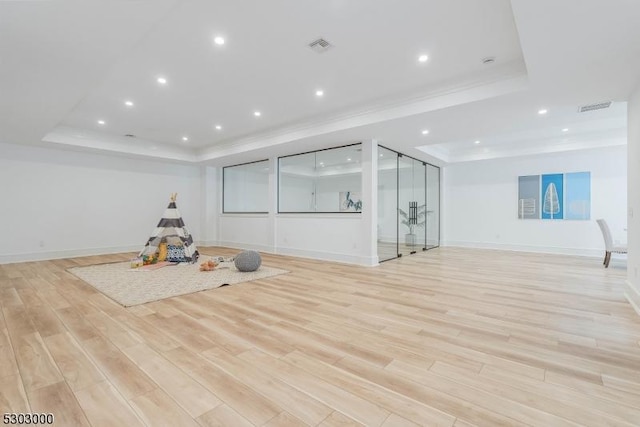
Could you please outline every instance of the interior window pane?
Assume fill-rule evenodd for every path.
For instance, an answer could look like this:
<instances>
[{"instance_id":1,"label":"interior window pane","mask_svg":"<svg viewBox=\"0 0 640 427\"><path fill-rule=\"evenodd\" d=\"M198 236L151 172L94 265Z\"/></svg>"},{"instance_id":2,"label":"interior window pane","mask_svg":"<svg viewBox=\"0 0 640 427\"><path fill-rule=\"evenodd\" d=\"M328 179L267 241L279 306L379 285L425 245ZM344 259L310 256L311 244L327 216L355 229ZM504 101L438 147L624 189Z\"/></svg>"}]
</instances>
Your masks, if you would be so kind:
<instances>
[{"instance_id":1,"label":"interior window pane","mask_svg":"<svg viewBox=\"0 0 640 427\"><path fill-rule=\"evenodd\" d=\"M223 168L223 213L268 213L268 198L269 190L268 186L269 178L269 169L268 160Z\"/></svg>"},{"instance_id":2,"label":"interior window pane","mask_svg":"<svg viewBox=\"0 0 640 427\"><path fill-rule=\"evenodd\" d=\"M358 212L362 210L361 194L362 182L361 153L361 144L279 158L279 212L286 213L301 213L316 212L325 213Z\"/></svg>"}]
</instances>

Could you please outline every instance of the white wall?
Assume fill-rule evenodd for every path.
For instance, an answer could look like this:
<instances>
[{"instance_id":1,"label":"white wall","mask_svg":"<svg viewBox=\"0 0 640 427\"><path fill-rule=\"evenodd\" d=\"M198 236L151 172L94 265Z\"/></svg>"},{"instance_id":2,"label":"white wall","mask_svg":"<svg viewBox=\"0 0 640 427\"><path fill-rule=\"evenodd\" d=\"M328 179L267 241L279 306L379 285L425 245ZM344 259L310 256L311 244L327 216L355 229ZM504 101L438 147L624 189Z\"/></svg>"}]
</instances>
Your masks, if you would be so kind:
<instances>
[{"instance_id":1,"label":"white wall","mask_svg":"<svg viewBox=\"0 0 640 427\"><path fill-rule=\"evenodd\" d=\"M0 143L0 180L2 184L2 205L0 209L0 222L3 226L3 244L0 248L0 263L116 252L141 249L160 219L168 203L170 192L179 192L178 205L187 226L197 241L202 228L201 167L126 158Z\"/></svg>"},{"instance_id":2,"label":"white wall","mask_svg":"<svg viewBox=\"0 0 640 427\"><path fill-rule=\"evenodd\" d=\"M627 158L625 145L599 149L534 156L522 158L512 158L453 164L445 168L443 207L443 245L466 246L599 256L604 254L604 241L595 220L603 217L608 222L615 240L626 241L626 196L627 178L626 174ZM591 171L592 221L553 220L517 220L518 176L551 173L579 172Z\"/></svg>"},{"instance_id":3,"label":"white wall","mask_svg":"<svg viewBox=\"0 0 640 427\"><path fill-rule=\"evenodd\" d=\"M365 254L368 250L364 246L364 237L362 233L362 219L361 214L314 214L296 215L282 214L276 217L276 228L277 232L275 252L289 255L339 261L357 264L367 264L369 260Z\"/></svg>"},{"instance_id":4,"label":"white wall","mask_svg":"<svg viewBox=\"0 0 640 427\"><path fill-rule=\"evenodd\" d=\"M269 229L270 231L269 216L266 214L224 214L219 216L218 221L219 225L217 245L242 249L251 249L255 250L273 252L274 250L269 238Z\"/></svg>"},{"instance_id":5,"label":"white wall","mask_svg":"<svg viewBox=\"0 0 640 427\"><path fill-rule=\"evenodd\" d=\"M628 256L627 285L626 296L640 315L640 209L640 84L630 98L628 104L628 202L628 245L629 251Z\"/></svg>"}]
</instances>

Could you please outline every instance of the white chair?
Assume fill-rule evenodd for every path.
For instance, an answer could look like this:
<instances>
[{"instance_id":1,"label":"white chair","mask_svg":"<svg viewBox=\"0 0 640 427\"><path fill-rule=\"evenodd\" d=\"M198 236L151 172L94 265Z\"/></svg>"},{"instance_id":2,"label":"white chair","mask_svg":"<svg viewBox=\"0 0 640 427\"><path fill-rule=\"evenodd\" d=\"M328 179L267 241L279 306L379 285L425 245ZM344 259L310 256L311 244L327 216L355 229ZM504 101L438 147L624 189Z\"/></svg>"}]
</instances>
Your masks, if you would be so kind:
<instances>
[{"instance_id":1,"label":"white chair","mask_svg":"<svg viewBox=\"0 0 640 427\"><path fill-rule=\"evenodd\" d=\"M612 236L609 227L604 219L598 219L597 222L601 230L605 243L605 256L603 264L608 268L612 253L625 254L628 252L627 247L622 245L614 246Z\"/></svg>"}]
</instances>

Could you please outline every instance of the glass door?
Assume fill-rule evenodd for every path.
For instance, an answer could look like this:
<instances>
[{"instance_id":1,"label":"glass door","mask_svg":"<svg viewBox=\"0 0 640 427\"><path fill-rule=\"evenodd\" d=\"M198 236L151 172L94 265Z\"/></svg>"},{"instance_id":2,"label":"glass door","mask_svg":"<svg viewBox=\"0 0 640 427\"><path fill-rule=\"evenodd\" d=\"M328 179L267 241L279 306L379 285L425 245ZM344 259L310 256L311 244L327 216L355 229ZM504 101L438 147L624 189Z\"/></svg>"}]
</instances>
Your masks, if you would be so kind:
<instances>
[{"instance_id":1,"label":"glass door","mask_svg":"<svg viewBox=\"0 0 640 427\"><path fill-rule=\"evenodd\" d=\"M417 251L417 247L418 241L416 233L417 227L417 218L418 206L414 190L414 159L398 154L398 202L397 206L398 216L398 256L408 255Z\"/></svg>"},{"instance_id":2,"label":"glass door","mask_svg":"<svg viewBox=\"0 0 640 427\"><path fill-rule=\"evenodd\" d=\"M415 247L414 251L421 251L426 250L426 224L427 212L426 189L426 163L417 160L413 160L413 195L414 213L415 217L413 227L413 234L415 234Z\"/></svg>"},{"instance_id":3,"label":"glass door","mask_svg":"<svg viewBox=\"0 0 640 427\"><path fill-rule=\"evenodd\" d=\"M377 249L379 261L383 261L396 258L398 255L398 213L397 209L398 191L398 156L396 152L387 149L379 146L378 149L378 215L377 238Z\"/></svg>"},{"instance_id":4,"label":"glass door","mask_svg":"<svg viewBox=\"0 0 640 427\"><path fill-rule=\"evenodd\" d=\"M379 146L378 151L378 213L377 244L379 262L422 251L439 246L440 234L440 169L434 166Z\"/></svg>"},{"instance_id":5,"label":"glass door","mask_svg":"<svg viewBox=\"0 0 640 427\"><path fill-rule=\"evenodd\" d=\"M427 204L426 217L426 227L427 249L438 247L440 244L440 168L429 164L426 167L427 180L426 199Z\"/></svg>"}]
</instances>

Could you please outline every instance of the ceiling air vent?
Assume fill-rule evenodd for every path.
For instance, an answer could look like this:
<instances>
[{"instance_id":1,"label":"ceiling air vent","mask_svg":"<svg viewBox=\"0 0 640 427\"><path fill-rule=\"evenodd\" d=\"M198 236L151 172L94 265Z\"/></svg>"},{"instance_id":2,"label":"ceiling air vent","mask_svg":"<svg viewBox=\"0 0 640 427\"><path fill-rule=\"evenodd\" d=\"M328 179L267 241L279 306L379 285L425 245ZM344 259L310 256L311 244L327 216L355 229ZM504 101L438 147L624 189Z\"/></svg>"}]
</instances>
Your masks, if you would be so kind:
<instances>
[{"instance_id":1,"label":"ceiling air vent","mask_svg":"<svg viewBox=\"0 0 640 427\"><path fill-rule=\"evenodd\" d=\"M611 101L606 101L608 102L602 102L588 105L582 106L579 107L578 112L582 113L596 110L605 109L610 107L612 103Z\"/></svg>"},{"instance_id":2,"label":"ceiling air vent","mask_svg":"<svg viewBox=\"0 0 640 427\"><path fill-rule=\"evenodd\" d=\"M317 53L323 53L333 47L328 41L323 39L324 38L320 38L308 44L311 49Z\"/></svg>"},{"instance_id":3,"label":"ceiling air vent","mask_svg":"<svg viewBox=\"0 0 640 427\"><path fill-rule=\"evenodd\" d=\"M133 134L126 134L123 136L130 138L134 138L137 137Z\"/></svg>"}]
</instances>

